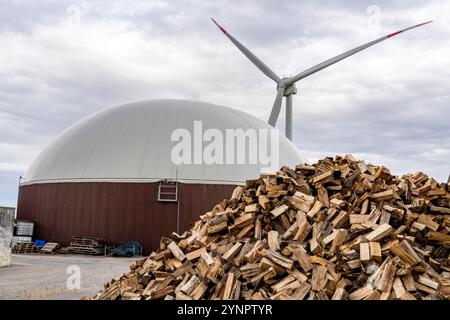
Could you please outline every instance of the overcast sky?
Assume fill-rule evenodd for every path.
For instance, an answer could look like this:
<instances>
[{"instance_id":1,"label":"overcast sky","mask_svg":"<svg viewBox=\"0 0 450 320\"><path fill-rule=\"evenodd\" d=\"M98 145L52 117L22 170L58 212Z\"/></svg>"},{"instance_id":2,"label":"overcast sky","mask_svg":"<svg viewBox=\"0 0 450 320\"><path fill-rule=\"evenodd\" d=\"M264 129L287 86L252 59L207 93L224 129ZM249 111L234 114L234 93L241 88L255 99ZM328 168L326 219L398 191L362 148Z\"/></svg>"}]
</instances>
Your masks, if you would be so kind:
<instances>
[{"instance_id":1,"label":"overcast sky","mask_svg":"<svg viewBox=\"0 0 450 320\"><path fill-rule=\"evenodd\" d=\"M110 1L60 1L5 0L0 2L0 164L0 205L15 206L18 177L24 173L37 154L64 129L93 112L128 101L155 98L180 98L206 101L239 109L267 120L275 95L275 84L252 65L218 30L209 19L212 15L231 33L281 76L290 76L335 55L383 35L433 18L434 23L394 37L297 83L299 92L294 98L294 140L306 160L313 161L328 155L350 153L369 162L386 165L395 174L422 171L444 182L450 173L450 18L450 1L321 1L320 5L315 1L202 1ZM284 129L284 117L280 117L278 126Z\"/></svg>"}]
</instances>

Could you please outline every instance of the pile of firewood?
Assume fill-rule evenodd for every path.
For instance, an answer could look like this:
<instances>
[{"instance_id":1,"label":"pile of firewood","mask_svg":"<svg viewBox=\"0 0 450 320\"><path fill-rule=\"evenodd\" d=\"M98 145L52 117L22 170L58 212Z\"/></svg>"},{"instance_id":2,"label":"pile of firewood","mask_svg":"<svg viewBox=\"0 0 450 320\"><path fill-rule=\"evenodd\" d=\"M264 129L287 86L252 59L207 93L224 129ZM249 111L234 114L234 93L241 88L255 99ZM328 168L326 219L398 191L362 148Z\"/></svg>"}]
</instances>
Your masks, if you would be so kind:
<instances>
[{"instance_id":1,"label":"pile of firewood","mask_svg":"<svg viewBox=\"0 0 450 320\"><path fill-rule=\"evenodd\" d=\"M259 179L247 181L245 187L237 187L229 200L225 200L200 217L190 230L181 235L173 234L171 238L162 238L159 249L147 258L136 261L128 273L106 285L93 299L288 299L333 300L450 299L450 184L438 183L421 172L400 177L392 176L386 167L367 164L348 155L343 157L326 158L313 165L302 164L293 169L285 167L275 174L263 174Z\"/></svg>"}]
</instances>

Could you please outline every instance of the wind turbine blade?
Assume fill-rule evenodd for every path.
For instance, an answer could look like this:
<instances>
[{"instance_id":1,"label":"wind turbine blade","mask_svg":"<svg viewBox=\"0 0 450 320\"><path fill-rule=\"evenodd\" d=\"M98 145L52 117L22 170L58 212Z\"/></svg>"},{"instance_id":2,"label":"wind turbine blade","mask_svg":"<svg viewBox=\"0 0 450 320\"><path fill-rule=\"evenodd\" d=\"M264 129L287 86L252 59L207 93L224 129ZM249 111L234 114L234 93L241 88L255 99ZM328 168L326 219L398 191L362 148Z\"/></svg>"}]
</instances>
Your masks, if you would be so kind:
<instances>
[{"instance_id":1,"label":"wind turbine blade","mask_svg":"<svg viewBox=\"0 0 450 320\"><path fill-rule=\"evenodd\" d=\"M277 83L280 82L281 78L277 75L266 65L257 57L249 50L242 44L231 35L221 26L212 18L211 19L216 25L230 40L251 62L268 77L273 80Z\"/></svg>"},{"instance_id":2,"label":"wind turbine blade","mask_svg":"<svg viewBox=\"0 0 450 320\"><path fill-rule=\"evenodd\" d=\"M292 84L310 75L319 71L340 61L344 59L357 53L358 52L370 47L380 42L388 39L403 32L425 25L433 21L428 21L423 23L410 27L404 29L387 35L367 43L334 57L312 67L290 78L285 81L286 85Z\"/></svg>"},{"instance_id":3,"label":"wind turbine blade","mask_svg":"<svg viewBox=\"0 0 450 320\"><path fill-rule=\"evenodd\" d=\"M275 127L281 108L283 95L285 90L285 88L283 87L279 87L278 90L278 92L274 102L273 108L272 108L268 123L273 127Z\"/></svg>"}]
</instances>

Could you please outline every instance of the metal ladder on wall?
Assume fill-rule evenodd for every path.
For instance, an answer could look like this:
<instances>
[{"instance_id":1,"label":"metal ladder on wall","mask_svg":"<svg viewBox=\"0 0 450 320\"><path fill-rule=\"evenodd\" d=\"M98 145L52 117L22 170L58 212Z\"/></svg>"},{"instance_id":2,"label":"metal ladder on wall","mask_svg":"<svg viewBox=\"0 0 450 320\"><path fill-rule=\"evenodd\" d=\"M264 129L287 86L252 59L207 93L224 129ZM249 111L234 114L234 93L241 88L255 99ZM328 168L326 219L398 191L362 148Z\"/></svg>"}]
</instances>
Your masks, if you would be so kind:
<instances>
[{"instance_id":1,"label":"metal ladder on wall","mask_svg":"<svg viewBox=\"0 0 450 320\"><path fill-rule=\"evenodd\" d=\"M177 202L178 200L178 169L176 172L176 178L175 180L171 179L165 179L160 181L159 184L158 191L157 200L161 202Z\"/></svg>"}]
</instances>

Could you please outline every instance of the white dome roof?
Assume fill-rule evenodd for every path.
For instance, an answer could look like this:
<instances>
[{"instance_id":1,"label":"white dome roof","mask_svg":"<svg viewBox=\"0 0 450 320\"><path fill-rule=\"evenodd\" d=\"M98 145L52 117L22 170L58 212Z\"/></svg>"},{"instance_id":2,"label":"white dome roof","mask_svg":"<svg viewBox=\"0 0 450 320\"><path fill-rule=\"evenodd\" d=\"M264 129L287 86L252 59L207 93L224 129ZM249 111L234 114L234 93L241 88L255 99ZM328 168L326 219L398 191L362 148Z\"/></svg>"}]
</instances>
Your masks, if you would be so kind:
<instances>
[{"instance_id":1,"label":"white dome roof","mask_svg":"<svg viewBox=\"0 0 450 320\"><path fill-rule=\"evenodd\" d=\"M194 121L202 121L203 132L209 128L217 128L225 135L225 129L271 129L269 125L258 118L237 110L202 102L179 100L150 100L130 103L102 110L80 121L66 130L41 153L31 166L21 184L58 182L107 181L140 182L151 182L163 179L175 179L177 170L179 182L197 183L239 184L246 180L258 177L260 172L260 164L217 164L175 165L171 159L172 148L179 142L171 141L172 132L176 129L183 128L193 131ZM301 158L295 146L280 133L279 146L280 156L279 165L293 166L301 162Z\"/></svg>"}]
</instances>

